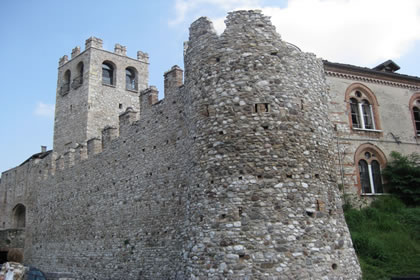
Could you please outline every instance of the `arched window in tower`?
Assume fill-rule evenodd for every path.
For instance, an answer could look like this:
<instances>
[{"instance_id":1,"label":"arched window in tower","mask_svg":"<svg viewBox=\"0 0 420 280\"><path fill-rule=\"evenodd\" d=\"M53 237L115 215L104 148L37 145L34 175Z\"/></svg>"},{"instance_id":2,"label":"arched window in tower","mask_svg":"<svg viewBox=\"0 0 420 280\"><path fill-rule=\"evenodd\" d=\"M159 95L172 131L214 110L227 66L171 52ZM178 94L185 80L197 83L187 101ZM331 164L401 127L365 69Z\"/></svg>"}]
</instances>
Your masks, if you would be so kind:
<instances>
[{"instance_id":1,"label":"arched window in tower","mask_svg":"<svg viewBox=\"0 0 420 280\"><path fill-rule=\"evenodd\" d=\"M355 156L358 168L359 173L358 175L361 192L363 194L380 194L384 192L382 180L381 171L385 164L385 158L383 154L379 149L374 146L370 144L365 144L360 146Z\"/></svg>"},{"instance_id":2,"label":"arched window in tower","mask_svg":"<svg viewBox=\"0 0 420 280\"><path fill-rule=\"evenodd\" d=\"M126 68L126 89L131 90L137 90L137 77L135 69L134 69L130 67L128 68Z\"/></svg>"},{"instance_id":3,"label":"arched window in tower","mask_svg":"<svg viewBox=\"0 0 420 280\"><path fill-rule=\"evenodd\" d=\"M25 227L26 223L26 208L25 206L21 204L18 204L14 207L13 212L13 221L14 227L18 228L22 228Z\"/></svg>"},{"instance_id":4,"label":"arched window in tower","mask_svg":"<svg viewBox=\"0 0 420 280\"><path fill-rule=\"evenodd\" d=\"M67 94L69 92L70 88L71 74L70 70L66 70L63 77L63 81L60 90L60 94L63 95Z\"/></svg>"},{"instance_id":5,"label":"arched window in tower","mask_svg":"<svg viewBox=\"0 0 420 280\"><path fill-rule=\"evenodd\" d=\"M79 62L79 63L76 68L77 70L77 75L73 80L72 84L72 88L75 89L79 88L83 83L83 78L84 66L83 62Z\"/></svg>"},{"instance_id":6,"label":"arched window in tower","mask_svg":"<svg viewBox=\"0 0 420 280\"><path fill-rule=\"evenodd\" d=\"M112 85L114 85L114 67L108 62L104 62L102 65L102 80L103 84Z\"/></svg>"},{"instance_id":7,"label":"arched window in tower","mask_svg":"<svg viewBox=\"0 0 420 280\"><path fill-rule=\"evenodd\" d=\"M414 94L410 101L410 107L412 115L413 122L415 134L416 137L420 137L420 93Z\"/></svg>"},{"instance_id":8,"label":"arched window in tower","mask_svg":"<svg viewBox=\"0 0 420 280\"><path fill-rule=\"evenodd\" d=\"M378 121L377 114L378 106L374 95L368 88L363 85L357 83L352 85L347 89L346 94L346 99L349 105L349 110L350 114L349 118L351 123L351 128L357 130L372 130L376 131L380 130L379 119Z\"/></svg>"}]
</instances>

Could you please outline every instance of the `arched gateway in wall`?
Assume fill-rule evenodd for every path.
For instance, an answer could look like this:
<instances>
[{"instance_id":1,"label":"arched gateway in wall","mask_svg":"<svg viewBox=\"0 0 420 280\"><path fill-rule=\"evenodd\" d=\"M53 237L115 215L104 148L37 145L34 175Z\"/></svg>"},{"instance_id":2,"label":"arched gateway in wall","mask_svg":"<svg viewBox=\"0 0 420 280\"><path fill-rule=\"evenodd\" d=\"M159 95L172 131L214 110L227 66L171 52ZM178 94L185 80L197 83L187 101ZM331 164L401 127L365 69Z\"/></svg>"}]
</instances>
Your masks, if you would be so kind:
<instances>
[{"instance_id":1,"label":"arched gateway in wall","mask_svg":"<svg viewBox=\"0 0 420 280\"><path fill-rule=\"evenodd\" d=\"M26 207L22 204L18 203L13 209L13 226L16 228L24 228L26 224Z\"/></svg>"}]
</instances>

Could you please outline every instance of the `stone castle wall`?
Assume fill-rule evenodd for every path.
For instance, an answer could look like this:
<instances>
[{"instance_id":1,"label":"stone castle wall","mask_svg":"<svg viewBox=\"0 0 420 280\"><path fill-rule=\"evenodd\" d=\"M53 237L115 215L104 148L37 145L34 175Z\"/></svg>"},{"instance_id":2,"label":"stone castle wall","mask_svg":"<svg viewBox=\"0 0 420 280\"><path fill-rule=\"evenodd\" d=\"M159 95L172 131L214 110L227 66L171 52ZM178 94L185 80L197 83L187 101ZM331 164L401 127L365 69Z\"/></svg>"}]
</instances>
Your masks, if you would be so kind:
<instances>
[{"instance_id":1,"label":"stone castle wall","mask_svg":"<svg viewBox=\"0 0 420 280\"><path fill-rule=\"evenodd\" d=\"M30 210L31 223L27 226L26 249L25 253L29 262L45 271L70 273L78 279L123 279L120 275L126 275L124 279L152 279L183 278L182 255L182 247L183 241L179 233L184 226L187 196L186 192L188 173L191 164L185 156L188 147L185 143L188 136L184 111L183 91L167 97L158 104L148 106L149 112L142 115L140 120L130 124L122 124L119 128L119 137L96 143L101 145L92 150L87 159L77 162L73 166L55 170L55 175L43 180L35 181L31 188L37 191L32 193L37 201Z\"/></svg>"},{"instance_id":2,"label":"stone castle wall","mask_svg":"<svg viewBox=\"0 0 420 280\"><path fill-rule=\"evenodd\" d=\"M101 140L92 139L63 155L52 153L43 158L30 161L12 172L20 173L24 168L32 170L24 175L26 192L7 203L24 203L27 207L25 257L27 262L45 271L63 273L82 279L359 279L361 274L341 208L334 170L333 133L327 114L328 97L322 62L313 55L300 52L282 41L267 17L256 11L240 11L229 14L224 34L217 36L207 18L201 18L192 24L185 59L185 82L182 86L182 71L175 66L165 76L165 99L158 101L156 89L152 87L140 92L139 121L135 110L128 110L121 116L118 127L103 130ZM8 200L9 190L18 186L13 180L1 178L2 201Z\"/></svg>"},{"instance_id":3,"label":"stone castle wall","mask_svg":"<svg viewBox=\"0 0 420 280\"><path fill-rule=\"evenodd\" d=\"M220 37L216 35L207 19L202 18L192 24L185 60L185 86L191 98L191 107L197 110L191 115L197 124L194 128L196 139L192 147L192 157L199 163L195 168L195 188L190 189L192 213L188 220L191 224L187 233L190 237L188 261L193 275L201 279L223 276L229 279L245 279L251 275L256 279L265 279L274 276L291 279L321 279L325 277L348 277L356 280L360 273L348 230L344 220L334 172L334 159L332 126L328 119L327 105L329 98L325 81L322 62L313 55L300 52L288 46L282 41L267 18L258 13L243 11L229 14L226 21L226 29Z\"/></svg>"}]
</instances>

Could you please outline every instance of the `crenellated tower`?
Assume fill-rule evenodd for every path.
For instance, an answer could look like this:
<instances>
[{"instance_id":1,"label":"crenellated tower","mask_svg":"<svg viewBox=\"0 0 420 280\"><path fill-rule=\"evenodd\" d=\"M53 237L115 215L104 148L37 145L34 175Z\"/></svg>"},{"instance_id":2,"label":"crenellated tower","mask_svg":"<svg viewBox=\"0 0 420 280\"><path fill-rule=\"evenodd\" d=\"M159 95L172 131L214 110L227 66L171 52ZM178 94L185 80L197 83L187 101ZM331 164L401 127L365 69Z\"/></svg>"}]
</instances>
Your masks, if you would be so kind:
<instances>
[{"instance_id":1,"label":"crenellated tower","mask_svg":"<svg viewBox=\"0 0 420 280\"><path fill-rule=\"evenodd\" d=\"M188 242L185 246L184 252L191 279L218 279L222 276L231 279L360 279L361 273L344 217L334 171L334 147L332 126L327 114L329 97L322 62L312 54L304 53L280 39L269 19L258 11L236 11L229 14L226 20L226 29L219 37L215 32L211 22L206 18L200 18L191 25L188 45L185 57L185 87L191 105L189 129L193 136L190 152L191 162L195 163L190 172L191 180L189 192Z\"/></svg>"},{"instance_id":2,"label":"crenellated tower","mask_svg":"<svg viewBox=\"0 0 420 280\"><path fill-rule=\"evenodd\" d=\"M54 151L61 154L69 149L94 137L100 137L102 129L106 126L118 126L118 115L130 107L139 112L139 92L148 87L148 55L140 51L137 52L137 60L126 56L126 47L119 44L115 45L114 53L102 48L102 39L91 37L85 42L85 49L82 53L79 46L72 50L70 61L66 55L60 58L58 71L54 131Z\"/></svg>"}]
</instances>

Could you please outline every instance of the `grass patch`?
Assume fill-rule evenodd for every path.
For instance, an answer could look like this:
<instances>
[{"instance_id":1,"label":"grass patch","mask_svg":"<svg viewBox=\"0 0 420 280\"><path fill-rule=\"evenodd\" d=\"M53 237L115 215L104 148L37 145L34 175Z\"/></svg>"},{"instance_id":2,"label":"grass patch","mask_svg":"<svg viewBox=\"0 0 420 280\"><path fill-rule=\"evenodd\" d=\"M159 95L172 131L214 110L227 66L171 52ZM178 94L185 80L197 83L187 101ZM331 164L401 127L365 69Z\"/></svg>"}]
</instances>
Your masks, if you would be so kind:
<instances>
[{"instance_id":1,"label":"grass patch","mask_svg":"<svg viewBox=\"0 0 420 280\"><path fill-rule=\"evenodd\" d=\"M358 210L349 208L345 209L345 217L350 230L354 246L360 262L363 274L363 279L389 279L394 276L420 275L420 207L407 207L398 199L392 196L386 196L378 199L369 207Z\"/></svg>"}]
</instances>

